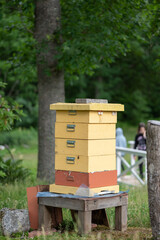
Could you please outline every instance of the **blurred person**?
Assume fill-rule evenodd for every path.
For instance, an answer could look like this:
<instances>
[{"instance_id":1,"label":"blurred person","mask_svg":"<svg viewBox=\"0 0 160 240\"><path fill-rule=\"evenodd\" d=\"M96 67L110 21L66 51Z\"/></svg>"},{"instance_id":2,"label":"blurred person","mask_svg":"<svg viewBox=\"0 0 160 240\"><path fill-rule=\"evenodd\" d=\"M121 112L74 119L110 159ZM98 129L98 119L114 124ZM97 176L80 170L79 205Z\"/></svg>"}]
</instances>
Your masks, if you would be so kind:
<instances>
[{"instance_id":1,"label":"blurred person","mask_svg":"<svg viewBox=\"0 0 160 240\"><path fill-rule=\"evenodd\" d=\"M126 148L127 144L125 136L124 137L122 128L117 128L116 131L116 145L117 147L121 147ZM124 165L121 161L121 165L123 172L124 170ZM121 156L124 157L125 153L123 152L121 152Z\"/></svg>"},{"instance_id":2,"label":"blurred person","mask_svg":"<svg viewBox=\"0 0 160 240\"><path fill-rule=\"evenodd\" d=\"M136 133L135 140L134 149L143 150L141 151L146 151L146 131L145 124L143 123L139 123L137 134ZM143 173L143 162L139 165L139 169L140 175L142 179L144 178ZM141 160L143 157L142 156L138 156L138 160Z\"/></svg>"}]
</instances>

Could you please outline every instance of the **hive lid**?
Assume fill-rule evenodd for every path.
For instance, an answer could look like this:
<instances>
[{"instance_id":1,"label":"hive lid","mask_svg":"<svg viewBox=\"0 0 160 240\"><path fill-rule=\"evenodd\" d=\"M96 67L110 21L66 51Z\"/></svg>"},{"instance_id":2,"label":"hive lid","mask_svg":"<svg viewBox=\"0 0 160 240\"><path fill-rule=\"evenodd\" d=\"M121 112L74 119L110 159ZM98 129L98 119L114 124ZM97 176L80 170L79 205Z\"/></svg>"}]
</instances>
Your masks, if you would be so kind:
<instances>
[{"instance_id":1,"label":"hive lid","mask_svg":"<svg viewBox=\"0 0 160 240\"><path fill-rule=\"evenodd\" d=\"M87 111L124 111L124 105L120 104L101 103L89 103L85 104L77 103L55 103L50 105L50 110L70 110Z\"/></svg>"}]
</instances>

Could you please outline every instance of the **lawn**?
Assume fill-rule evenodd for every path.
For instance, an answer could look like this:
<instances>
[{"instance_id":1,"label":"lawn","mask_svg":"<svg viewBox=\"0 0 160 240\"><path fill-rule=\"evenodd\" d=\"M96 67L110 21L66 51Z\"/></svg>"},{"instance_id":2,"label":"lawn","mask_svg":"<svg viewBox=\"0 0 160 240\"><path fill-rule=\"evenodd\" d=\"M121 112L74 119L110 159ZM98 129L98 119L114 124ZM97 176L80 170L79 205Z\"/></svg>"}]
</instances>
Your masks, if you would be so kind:
<instances>
[{"instance_id":1,"label":"lawn","mask_svg":"<svg viewBox=\"0 0 160 240\"><path fill-rule=\"evenodd\" d=\"M114 226L114 208L107 209L107 213L109 220L111 230L106 230L103 226L93 230L89 236L79 237L77 233L77 229L73 230L73 225L71 215L69 210L65 209L63 211L64 222L60 229L52 236L44 236L37 238L46 240L55 239L119 239L123 239L127 240L132 239L151 239L151 234L149 217L148 204L147 190L146 186L140 187L131 187L124 185L120 185L120 190L129 190L128 218L128 228L127 232L123 233L118 232L113 230ZM13 185L9 184L4 185L0 184L0 209L5 207L12 208L27 208L27 204L26 187L32 186L45 183L36 181L37 154L37 134L35 130L24 130L14 130L12 134L14 139L20 139L15 141L4 137L0 138L8 144L11 142L10 148L15 158L23 159L23 165L26 167L31 169L32 173L30 177L24 182L18 182ZM128 140L133 140L136 132L136 127L130 127L124 124L118 124L124 129L124 133ZM21 239L22 234L17 234L11 239ZM7 151L0 151L5 157L8 155ZM10 239L9 238L5 238L0 235L0 240ZM27 232L25 237L23 237L27 239ZM27 140L26 136L28 136L28 142ZM4 144L1 141L0 144Z\"/></svg>"}]
</instances>

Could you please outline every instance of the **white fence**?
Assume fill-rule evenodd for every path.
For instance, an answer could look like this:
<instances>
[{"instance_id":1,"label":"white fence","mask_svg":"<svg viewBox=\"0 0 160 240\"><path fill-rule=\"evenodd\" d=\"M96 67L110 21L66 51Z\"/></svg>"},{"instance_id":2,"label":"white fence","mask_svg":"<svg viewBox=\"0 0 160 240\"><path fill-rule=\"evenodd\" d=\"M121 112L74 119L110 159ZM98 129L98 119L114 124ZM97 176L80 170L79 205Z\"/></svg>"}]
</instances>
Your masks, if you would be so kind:
<instances>
[{"instance_id":1,"label":"white fence","mask_svg":"<svg viewBox=\"0 0 160 240\"><path fill-rule=\"evenodd\" d=\"M117 171L118 179L124 175L125 175L129 172L131 172L132 175L143 185L145 185L147 182L147 164L146 151L142 151L135 149L128 148L116 147L116 151L117 167ZM144 168L145 173L144 176L144 180L139 176L136 170L136 167L140 165L143 161L145 170ZM130 156L130 165L128 162L124 157L127 155L125 154L129 154ZM134 156L142 157L140 160L136 161L135 162ZM126 169L123 172L121 166L123 165L121 164L122 162Z\"/></svg>"}]
</instances>

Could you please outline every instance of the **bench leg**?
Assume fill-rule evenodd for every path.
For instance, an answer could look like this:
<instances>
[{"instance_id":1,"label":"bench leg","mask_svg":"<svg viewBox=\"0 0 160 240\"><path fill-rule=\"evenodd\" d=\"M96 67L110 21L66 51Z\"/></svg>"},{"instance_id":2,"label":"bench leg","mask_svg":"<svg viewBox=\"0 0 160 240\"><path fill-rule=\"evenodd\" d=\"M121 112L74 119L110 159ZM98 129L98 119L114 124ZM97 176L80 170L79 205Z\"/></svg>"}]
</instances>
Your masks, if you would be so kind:
<instances>
[{"instance_id":1,"label":"bench leg","mask_svg":"<svg viewBox=\"0 0 160 240\"><path fill-rule=\"evenodd\" d=\"M105 225L108 229L109 227L109 223L106 211L105 209L102 209L98 210L93 210L92 213L92 223L94 223L100 225Z\"/></svg>"},{"instance_id":2,"label":"bench leg","mask_svg":"<svg viewBox=\"0 0 160 240\"><path fill-rule=\"evenodd\" d=\"M80 235L87 234L90 232L91 232L91 224L92 212L90 211L78 211L78 227L79 233Z\"/></svg>"},{"instance_id":3,"label":"bench leg","mask_svg":"<svg viewBox=\"0 0 160 240\"><path fill-rule=\"evenodd\" d=\"M127 230L127 205L123 205L125 206L119 206L115 208L115 229L120 231L124 231Z\"/></svg>"},{"instance_id":4,"label":"bench leg","mask_svg":"<svg viewBox=\"0 0 160 240\"><path fill-rule=\"evenodd\" d=\"M48 207L44 205L39 204L38 218L39 228L41 231L42 227L43 227L45 231L48 230L50 230L52 225L52 215L49 207Z\"/></svg>"},{"instance_id":5,"label":"bench leg","mask_svg":"<svg viewBox=\"0 0 160 240\"><path fill-rule=\"evenodd\" d=\"M52 227L55 228L59 226L59 224L61 224L63 220L62 208L50 207L52 222Z\"/></svg>"}]
</instances>

